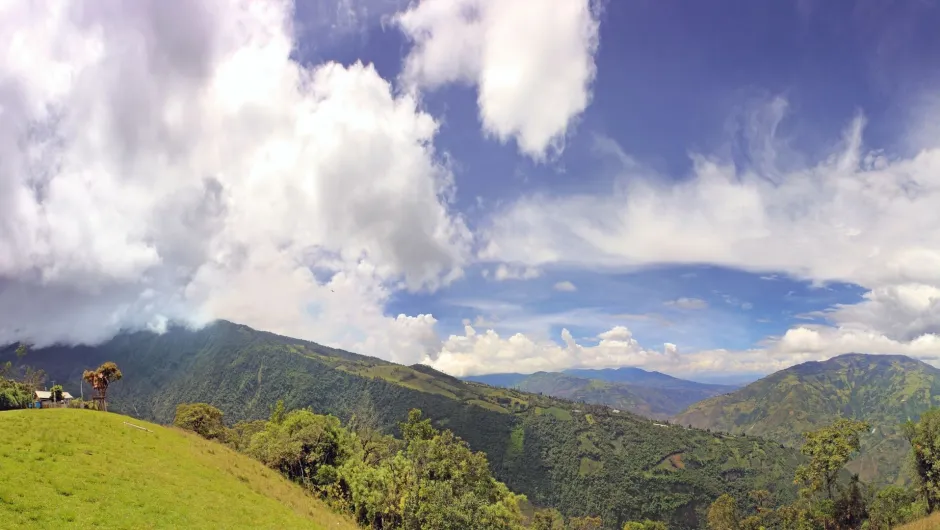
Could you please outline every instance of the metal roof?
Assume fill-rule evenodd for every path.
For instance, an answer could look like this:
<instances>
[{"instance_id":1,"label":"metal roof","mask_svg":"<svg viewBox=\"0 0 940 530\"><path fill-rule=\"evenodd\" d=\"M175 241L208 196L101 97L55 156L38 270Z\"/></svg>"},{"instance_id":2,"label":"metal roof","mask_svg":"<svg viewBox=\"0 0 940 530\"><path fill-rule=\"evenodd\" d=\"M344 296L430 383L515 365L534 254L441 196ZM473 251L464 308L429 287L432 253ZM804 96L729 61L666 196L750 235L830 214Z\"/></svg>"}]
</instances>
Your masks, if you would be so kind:
<instances>
[{"instance_id":1,"label":"metal roof","mask_svg":"<svg viewBox=\"0 0 940 530\"><path fill-rule=\"evenodd\" d=\"M34 392L37 399L44 400L42 399L51 400L52 398L52 391L40 391L38 390ZM62 398L68 400L73 399L73 396L67 392L62 392Z\"/></svg>"}]
</instances>

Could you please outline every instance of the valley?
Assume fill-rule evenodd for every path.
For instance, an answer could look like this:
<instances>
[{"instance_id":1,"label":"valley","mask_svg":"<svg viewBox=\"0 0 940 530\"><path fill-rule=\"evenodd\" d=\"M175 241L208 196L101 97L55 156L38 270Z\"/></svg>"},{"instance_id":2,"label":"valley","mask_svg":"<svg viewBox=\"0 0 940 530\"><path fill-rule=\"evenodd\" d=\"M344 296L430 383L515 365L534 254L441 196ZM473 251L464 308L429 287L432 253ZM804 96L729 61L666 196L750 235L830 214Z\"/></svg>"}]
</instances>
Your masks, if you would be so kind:
<instances>
[{"instance_id":1,"label":"valley","mask_svg":"<svg viewBox=\"0 0 940 530\"><path fill-rule=\"evenodd\" d=\"M638 368L624 367L625 368L596 370L586 369L571 369L560 372L539 372L532 374L497 374L467 377L463 379L501 387L506 387L581 402L603 405L656 419L667 419L695 403L708 398L738 390L736 386L704 384L680 379L657 372L649 372Z\"/></svg>"},{"instance_id":2,"label":"valley","mask_svg":"<svg viewBox=\"0 0 940 530\"><path fill-rule=\"evenodd\" d=\"M723 492L745 499L750 490L769 490L780 505L795 497L792 475L801 458L795 450L755 438L723 435L660 422L605 407L463 381L423 366L408 367L226 322L219 322L197 331L177 327L162 335L145 332L122 334L99 346L57 347L30 351L27 361L77 395L82 370L108 360L118 363L125 378L109 392L109 410L163 423L171 422L177 403L204 402L220 408L228 421L267 418L274 403L282 398L289 409L305 408L348 419L363 402L374 408L379 426L392 434L411 408L419 408L440 428L451 429L475 450L485 452L495 477L537 506L555 507L568 516L600 515L609 525L644 519L663 520L676 529L703 527L706 508ZM1 360L16 358L12 348L3 351Z\"/></svg>"}]
</instances>

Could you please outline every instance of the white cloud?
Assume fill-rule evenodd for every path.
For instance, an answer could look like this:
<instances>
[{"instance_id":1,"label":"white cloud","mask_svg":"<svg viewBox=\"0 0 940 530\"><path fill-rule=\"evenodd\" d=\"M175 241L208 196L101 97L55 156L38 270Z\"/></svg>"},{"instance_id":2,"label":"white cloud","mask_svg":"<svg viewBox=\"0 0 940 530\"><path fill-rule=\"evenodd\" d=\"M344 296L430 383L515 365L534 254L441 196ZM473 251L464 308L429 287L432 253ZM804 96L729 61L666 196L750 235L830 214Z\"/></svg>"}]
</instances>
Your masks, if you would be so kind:
<instances>
[{"instance_id":1,"label":"white cloud","mask_svg":"<svg viewBox=\"0 0 940 530\"><path fill-rule=\"evenodd\" d=\"M289 59L296 45L289 1L0 3L0 329L0 342L96 342L125 327L162 329L171 318L199 323L217 317L407 363L425 360L454 373L633 364L685 373L700 370L758 371L853 350L906 353L923 358L940 355L936 332L940 329L940 149L930 144L910 158L891 158L861 148L861 121L849 129L843 147L821 163L784 171L774 169L786 152L763 140L762 171L742 171L714 158L698 157L693 178L671 185L629 177L609 194L524 198L494 219L485 255L501 264L492 273L496 280L535 278L546 264L623 267L668 263L708 263L811 280L854 282L869 289L864 301L824 312L832 326L798 327L752 351L683 353L667 343L662 354L641 348L626 328L614 327L590 347L578 345L566 330L558 344L537 332L503 338L492 330L439 339L433 315L387 317L383 309L397 289L434 290L461 276L474 240L462 217L453 211L454 179L433 149L438 122L421 110L412 92L399 94L369 66L328 64L307 68ZM589 102L598 22L587 0L565 0L539 10L530 1L424 0L398 20L415 42L403 80L426 89L455 81L476 85L484 130L537 158L562 145L566 131ZM597 325L597 315L571 312L555 324ZM476 9L476 18L465 18L461 9ZM919 132L918 142L937 139Z\"/></svg>"},{"instance_id":2,"label":"white cloud","mask_svg":"<svg viewBox=\"0 0 940 530\"><path fill-rule=\"evenodd\" d=\"M704 299L681 297L677 299L665 302L665 305L686 310L700 310L708 308L708 304Z\"/></svg>"},{"instance_id":3,"label":"white cloud","mask_svg":"<svg viewBox=\"0 0 940 530\"><path fill-rule=\"evenodd\" d=\"M104 340L121 327L159 326L168 319L228 318L254 326L411 362L437 349L433 316L383 316L383 306L394 289L434 289L458 277L469 254L471 236L461 217L450 211L453 178L432 150L438 124L408 95L397 96L371 66L327 64L307 69L289 58L294 45L290 1L242 1L0 4L0 280L0 343L24 338L38 343Z\"/></svg>"},{"instance_id":4,"label":"white cloud","mask_svg":"<svg viewBox=\"0 0 940 530\"><path fill-rule=\"evenodd\" d=\"M457 376L474 375L480 373L554 371L571 367L598 368L631 365L666 367L675 363L679 357L675 345L665 343L663 353L642 349L626 327L618 326L598 335L599 342L594 346L579 345L567 329L561 331L562 346L551 340L537 341L520 333L504 338L491 329L480 334L472 326L465 326L464 335L451 335L444 343L440 354L436 360L426 360L435 368Z\"/></svg>"},{"instance_id":5,"label":"white cloud","mask_svg":"<svg viewBox=\"0 0 940 530\"><path fill-rule=\"evenodd\" d=\"M577 291L577 287L572 282L568 281L561 281L554 284L553 288L557 291L562 292L573 292Z\"/></svg>"},{"instance_id":6,"label":"white cloud","mask_svg":"<svg viewBox=\"0 0 940 530\"><path fill-rule=\"evenodd\" d=\"M598 45L598 7L589 0L552 0L550 9L540 0L424 0L396 18L400 28L415 43L405 62L403 79L408 86L432 89L448 83L463 83L477 86L479 111L484 130L504 142L514 138L520 151L538 160L549 150L558 151L563 147L565 134L572 121L584 111L591 98L590 90L595 74L594 54Z\"/></svg>"},{"instance_id":7,"label":"white cloud","mask_svg":"<svg viewBox=\"0 0 940 530\"><path fill-rule=\"evenodd\" d=\"M541 276L541 272L538 268L530 267L524 267L508 264L500 264L493 273L493 277L496 281L517 280L528 280L537 278ZM484 275L486 278L488 275Z\"/></svg>"},{"instance_id":8,"label":"white cloud","mask_svg":"<svg viewBox=\"0 0 940 530\"><path fill-rule=\"evenodd\" d=\"M754 167L737 167L721 158L695 154L693 175L680 181L637 174L629 164L615 187L605 194L527 195L496 215L488 229L482 258L538 266L628 269L661 264L711 264L763 274L781 274L819 284L836 281L860 285L869 290L860 304L838 306L823 314L832 325L814 332L814 348L796 349L788 339L761 355L785 354L790 364L809 357L818 358L849 352L903 351L927 359L940 354L934 334L940 333L940 208L940 138L931 138L912 157L890 157L879 151L866 149L862 141L864 119L858 118L847 128L842 143L823 160L808 165L778 145L772 136L779 118L765 120L771 131L750 144L759 163ZM745 310L750 303L731 300ZM770 110L784 108L775 99Z\"/></svg>"}]
</instances>

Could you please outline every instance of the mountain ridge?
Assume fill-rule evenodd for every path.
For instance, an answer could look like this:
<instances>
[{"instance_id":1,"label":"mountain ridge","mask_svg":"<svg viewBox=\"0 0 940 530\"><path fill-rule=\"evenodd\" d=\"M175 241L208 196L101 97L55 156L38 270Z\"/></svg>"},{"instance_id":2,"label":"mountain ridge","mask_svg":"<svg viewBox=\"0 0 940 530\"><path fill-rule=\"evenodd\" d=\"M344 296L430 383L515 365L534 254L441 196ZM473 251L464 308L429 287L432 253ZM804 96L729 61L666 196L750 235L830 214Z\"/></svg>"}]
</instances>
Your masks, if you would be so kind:
<instances>
[{"instance_id":1,"label":"mountain ridge","mask_svg":"<svg viewBox=\"0 0 940 530\"><path fill-rule=\"evenodd\" d=\"M850 353L824 360L802 363L769 375L733 393L714 397L692 405L673 419L678 422L700 428L766 437L794 447L800 445L802 432L820 427L840 417L863 419L872 423L873 430L862 437L862 453L848 466L864 480L879 483L903 483L907 480L902 472L902 463L909 448L901 433L901 423L909 419L916 420L923 411L940 403L940 370L919 360L901 355L878 355Z\"/></svg>"},{"instance_id":2,"label":"mountain ridge","mask_svg":"<svg viewBox=\"0 0 940 530\"><path fill-rule=\"evenodd\" d=\"M466 380L542 394L587 403L603 405L657 419L666 419L680 412L693 403L738 389L732 386L708 384L685 380L657 372L653 372L634 367L623 367L614 369L570 369L559 372L538 371L532 374L522 374L508 373L465 377Z\"/></svg>"},{"instance_id":3,"label":"mountain ridge","mask_svg":"<svg viewBox=\"0 0 940 530\"><path fill-rule=\"evenodd\" d=\"M419 408L439 427L451 429L476 451L485 451L495 476L539 506L553 506L570 516L600 515L609 526L647 518L667 521L675 529L702 527L706 508L721 493L730 492L744 499L751 489L769 489L782 504L795 497L791 474L801 459L795 451L761 440L719 436L678 426L658 426L648 419L603 407L461 381L426 367L412 368L222 321L198 330L175 328L161 335L145 332L126 333L98 346L58 347L34 350L20 361L46 370L50 378L74 391L83 370L106 360L117 362L125 376L108 391L111 409L167 423L180 402L206 402L223 410L227 422L266 418L275 402L282 398L289 409L309 407L321 414L332 413L346 420L364 404L374 408L378 426L392 432L412 408ZM12 347L0 351L0 359L16 360Z\"/></svg>"}]
</instances>

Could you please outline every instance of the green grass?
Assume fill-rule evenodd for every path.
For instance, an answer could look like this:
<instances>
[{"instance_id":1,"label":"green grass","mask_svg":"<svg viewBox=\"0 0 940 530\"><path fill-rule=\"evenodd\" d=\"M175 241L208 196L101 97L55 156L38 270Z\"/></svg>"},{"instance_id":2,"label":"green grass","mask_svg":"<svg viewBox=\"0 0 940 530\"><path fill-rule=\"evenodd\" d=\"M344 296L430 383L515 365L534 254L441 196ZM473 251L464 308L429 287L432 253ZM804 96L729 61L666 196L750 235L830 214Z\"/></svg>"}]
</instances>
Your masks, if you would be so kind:
<instances>
[{"instance_id":1,"label":"green grass","mask_svg":"<svg viewBox=\"0 0 940 530\"><path fill-rule=\"evenodd\" d=\"M287 528L356 529L356 525L334 512L300 488L258 462L218 444L177 429L163 427L121 415L74 409L0 411L0 526L7 528ZM125 421L152 430L148 432L124 425Z\"/></svg>"}]
</instances>

